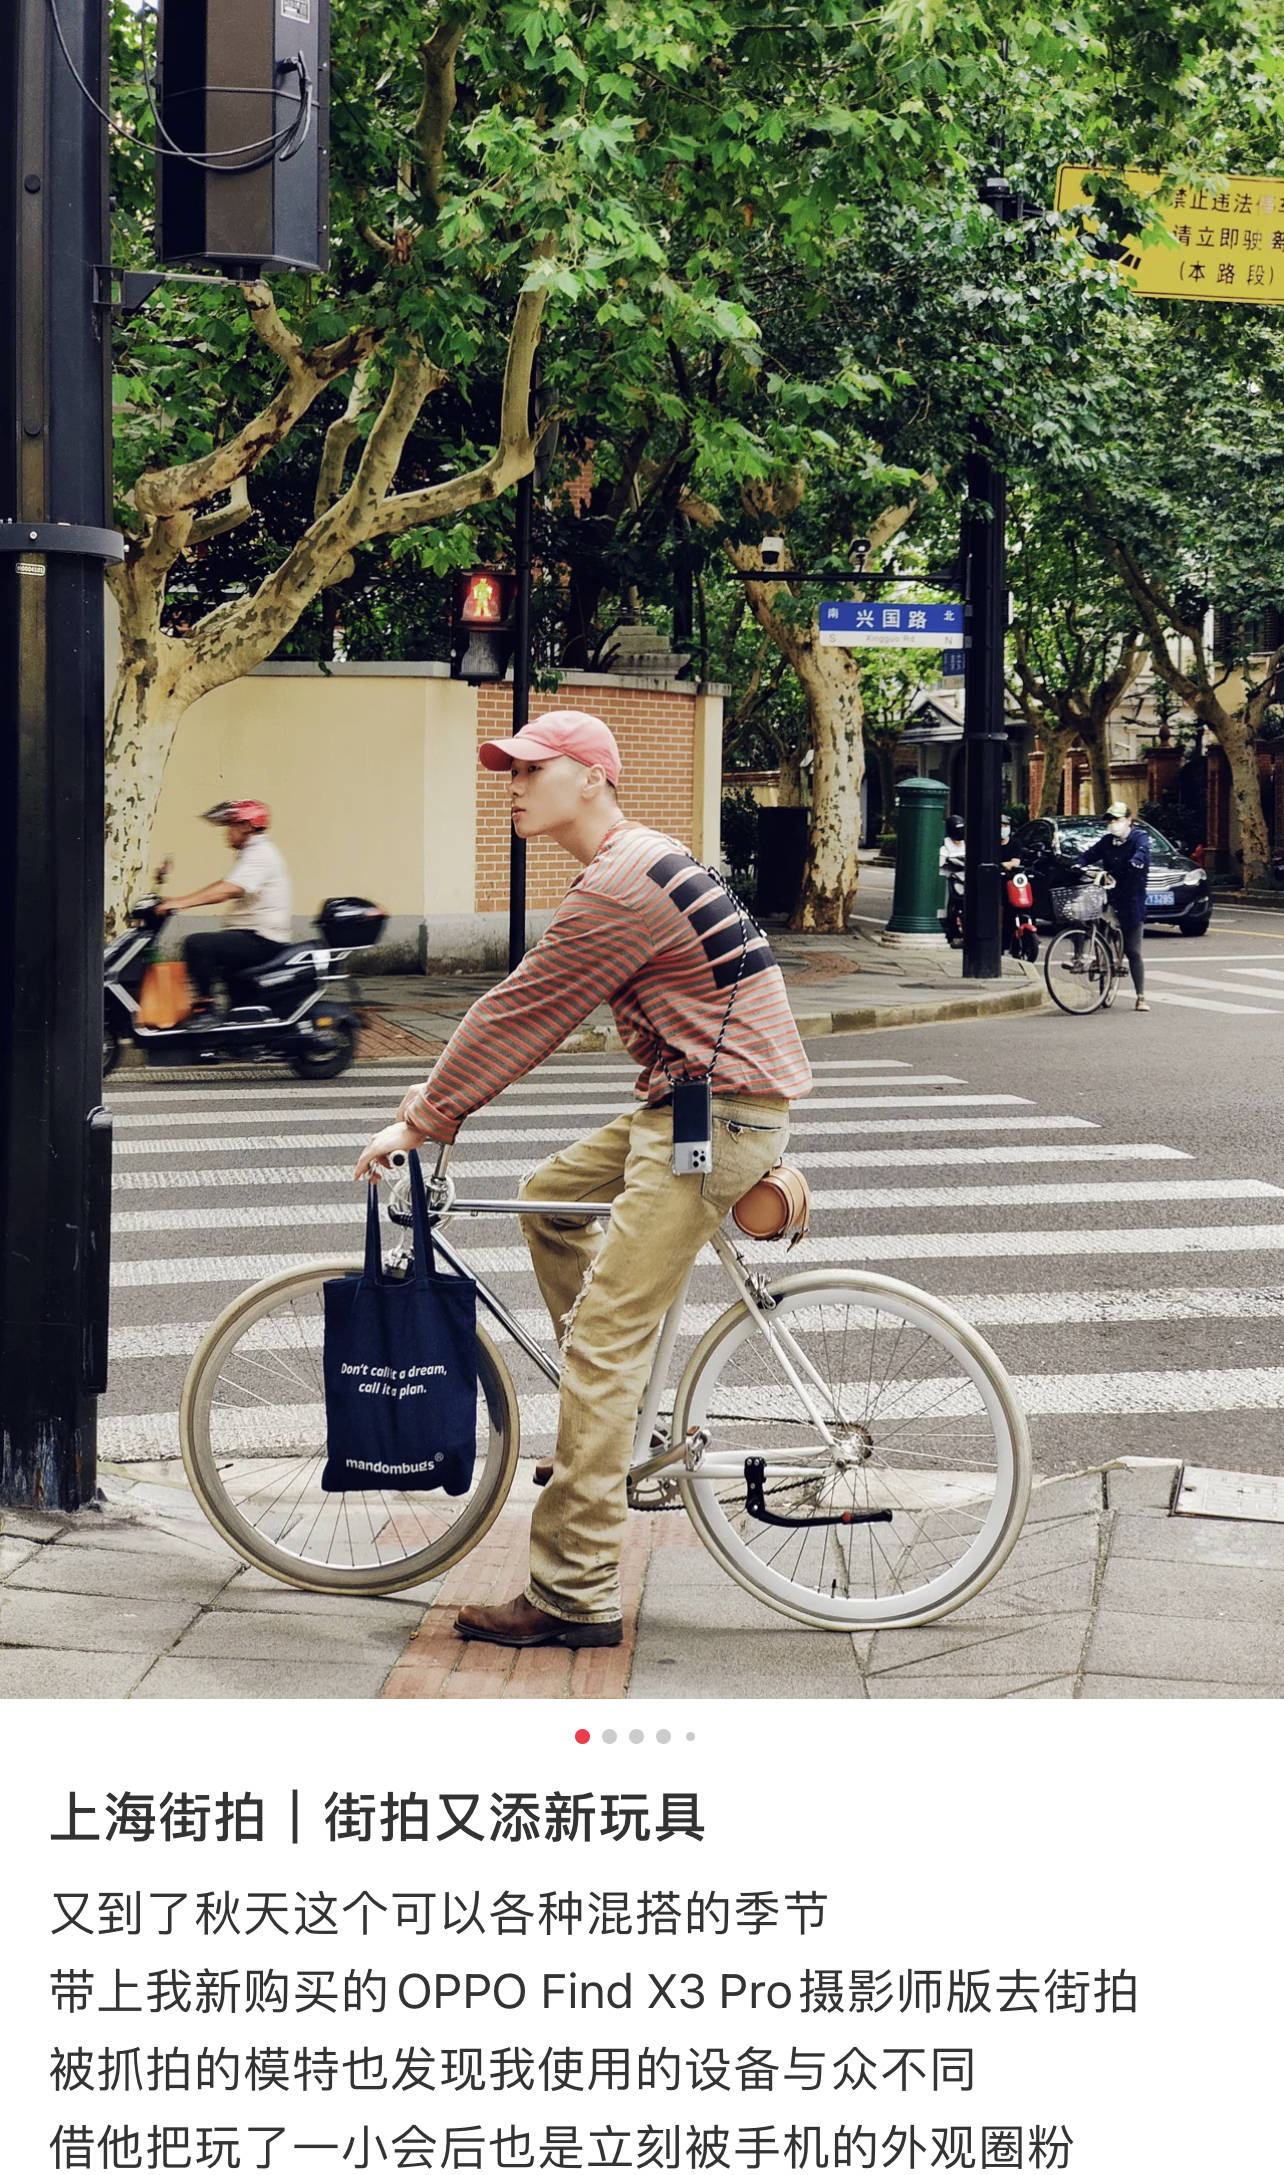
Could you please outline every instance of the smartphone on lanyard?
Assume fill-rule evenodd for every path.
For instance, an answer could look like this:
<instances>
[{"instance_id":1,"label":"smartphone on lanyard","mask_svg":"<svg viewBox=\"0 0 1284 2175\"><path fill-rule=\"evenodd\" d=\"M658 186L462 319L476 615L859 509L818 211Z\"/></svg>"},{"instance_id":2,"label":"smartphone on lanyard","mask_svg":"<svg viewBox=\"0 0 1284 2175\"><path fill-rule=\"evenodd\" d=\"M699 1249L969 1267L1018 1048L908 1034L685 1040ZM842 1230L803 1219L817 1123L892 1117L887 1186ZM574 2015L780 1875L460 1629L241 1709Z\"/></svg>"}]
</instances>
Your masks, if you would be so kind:
<instances>
[{"instance_id":1,"label":"smartphone on lanyard","mask_svg":"<svg viewBox=\"0 0 1284 2175\"><path fill-rule=\"evenodd\" d=\"M673 1083L672 1103L673 1121L673 1170L676 1175L703 1175L711 1172L713 1165L712 1134L712 1091L708 1077L701 1080L678 1080Z\"/></svg>"}]
</instances>

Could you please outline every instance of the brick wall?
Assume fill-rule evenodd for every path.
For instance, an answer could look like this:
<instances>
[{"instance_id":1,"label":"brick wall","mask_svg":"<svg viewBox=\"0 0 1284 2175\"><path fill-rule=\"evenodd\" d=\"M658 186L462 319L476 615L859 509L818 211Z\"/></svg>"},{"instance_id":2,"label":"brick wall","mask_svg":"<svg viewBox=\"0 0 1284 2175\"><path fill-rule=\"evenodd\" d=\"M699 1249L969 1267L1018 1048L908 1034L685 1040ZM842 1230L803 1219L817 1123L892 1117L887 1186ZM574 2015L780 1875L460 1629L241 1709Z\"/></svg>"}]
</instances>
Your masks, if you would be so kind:
<instances>
[{"instance_id":1,"label":"brick wall","mask_svg":"<svg viewBox=\"0 0 1284 2175\"><path fill-rule=\"evenodd\" d=\"M693 692L648 690L606 683L590 686L574 685L557 694L531 694L530 718L552 709L577 708L603 718L617 739L622 756L621 803L626 814L689 843L692 833L694 778L693 736L696 699ZM507 776L478 769L475 911L480 913L504 911L508 901L510 827ZM579 867L568 855L547 841L533 840L528 847L527 904L534 911L557 907ZM506 737L511 733L511 685L496 683L478 687L478 741Z\"/></svg>"}]
</instances>

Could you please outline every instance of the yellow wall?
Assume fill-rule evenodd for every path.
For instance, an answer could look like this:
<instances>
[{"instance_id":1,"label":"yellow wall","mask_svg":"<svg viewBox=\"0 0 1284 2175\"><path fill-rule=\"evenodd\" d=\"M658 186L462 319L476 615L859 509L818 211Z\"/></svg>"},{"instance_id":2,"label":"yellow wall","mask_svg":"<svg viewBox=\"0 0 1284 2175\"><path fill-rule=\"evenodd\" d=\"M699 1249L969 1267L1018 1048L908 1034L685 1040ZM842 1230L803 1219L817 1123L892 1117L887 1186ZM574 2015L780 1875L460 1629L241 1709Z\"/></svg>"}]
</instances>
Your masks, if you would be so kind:
<instances>
[{"instance_id":1,"label":"yellow wall","mask_svg":"<svg viewBox=\"0 0 1284 2175\"><path fill-rule=\"evenodd\" d=\"M199 819L202 810L225 798L261 797L273 808L272 834L291 867L297 913L310 915L327 894L355 893L373 898L395 916L470 913L474 902L475 694L467 685L423 676L280 674L269 669L203 697L181 720L168 764L153 833L153 858L173 854L172 888L190 890L222 874L226 853L221 838Z\"/></svg>"},{"instance_id":2,"label":"yellow wall","mask_svg":"<svg viewBox=\"0 0 1284 2175\"><path fill-rule=\"evenodd\" d=\"M201 821L201 811L225 799L261 798L272 808L272 835L291 869L297 935L326 895L357 894L378 902L391 917L384 941L412 964L423 937L433 959L471 962L479 944L506 945L506 915L477 913L478 839L477 690L424 667L339 666L327 675L310 666L268 666L202 698L181 719L168 762L152 836L151 865L171 855L170 889L182 894L227 874L229 855L221 835ZM695 695L691 840L700 858L716 859L719 852L722 696L712 692ZM593 683L575 674L566 684L565 701L593 709Z\"/></svg>"}]
</instances>

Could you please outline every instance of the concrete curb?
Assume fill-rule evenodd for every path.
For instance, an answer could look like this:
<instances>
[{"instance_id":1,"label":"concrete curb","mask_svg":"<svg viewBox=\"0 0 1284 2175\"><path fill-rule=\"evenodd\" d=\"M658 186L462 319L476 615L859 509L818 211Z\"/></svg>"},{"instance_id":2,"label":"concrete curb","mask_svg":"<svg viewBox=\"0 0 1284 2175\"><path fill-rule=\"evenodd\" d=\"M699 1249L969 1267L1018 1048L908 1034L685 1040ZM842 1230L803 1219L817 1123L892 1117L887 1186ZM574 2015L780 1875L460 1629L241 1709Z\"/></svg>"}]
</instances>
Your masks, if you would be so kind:
<instances>
[{"instance_id":1,"label":"concrete curb","mask_svg":"<svg viewBox=\"0 0 1284 2175\"><path fill-rule=\"evenodd\" d=\"M900 1003L795 1015L795 1023L803 1040L864 1031L960 1021L1038 1011L1046 1002L1042 983L1026 982L1022 987L990 994L936 1000L918 1004ZM613 1027L585 1025L566 1038L556 1054L622 1054L623 1046ZM119 1071L147 1070L142 1052L128 1045L122 1052ZM413 1054L403 1059L374 1060L405 1069L413 1064ZM220 1068L209 1067L209 1076L216 1076ZM157 1077L163 1077L163 1069L156 1069Z\"/></svg>"},{"instance_id":2,"label":"concrete curb","mask_svg":"<svg viewBox=\"0 0 1284 2175\"><path fill-rule=\"evenodd\" d=\"M965 997L940 999L919 1004L899 1003L795 1015L795 1023L803 1040L882 1028L894 1028L1026 1013L1043 1009L1047 998L1041 981L1028 980L1020 988ZM561 1054L618 1053L624 1048L613 1028L584 1027L571 1034L560 1047Z\"/></svg>"}]
</instances>

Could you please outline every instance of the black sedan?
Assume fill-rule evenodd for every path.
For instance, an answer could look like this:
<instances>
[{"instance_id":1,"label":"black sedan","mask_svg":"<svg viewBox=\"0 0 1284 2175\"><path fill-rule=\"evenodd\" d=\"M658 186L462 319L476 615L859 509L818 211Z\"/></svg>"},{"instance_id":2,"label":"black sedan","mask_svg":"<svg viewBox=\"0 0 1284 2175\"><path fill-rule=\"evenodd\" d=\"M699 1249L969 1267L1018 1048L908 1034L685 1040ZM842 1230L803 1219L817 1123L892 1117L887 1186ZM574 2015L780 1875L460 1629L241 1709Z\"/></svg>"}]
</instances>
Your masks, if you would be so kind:
<instances>
[{"instance_id":1,"label":"black sedan","mask_svg":"<svg viewBox=\"0 0 1284 2175\"><path fill-rule=\"evenodd\" d=\"M1207 873L1152 826L1140 824L1151 842L1145 925L1173 923L1185 937L1206 935L1211 920L1212 902ZM1033 883L1035 916L1041 924L1054 922L1049 890L1056 884L1072 880L1071 864L1103 835L1106 825L1096 817L1035 818L1015 831L1009 849L1021 856Z\"/></svg>"}]
</instances>

